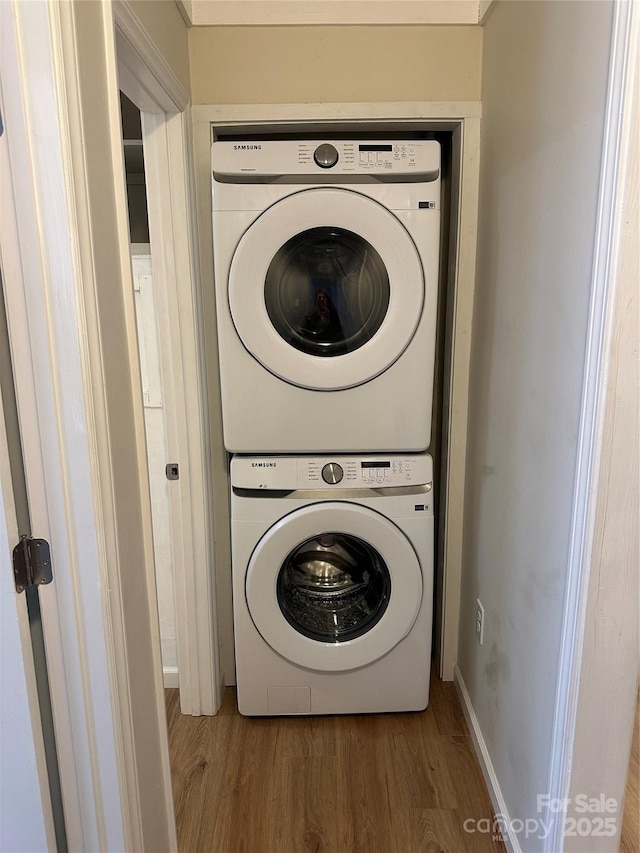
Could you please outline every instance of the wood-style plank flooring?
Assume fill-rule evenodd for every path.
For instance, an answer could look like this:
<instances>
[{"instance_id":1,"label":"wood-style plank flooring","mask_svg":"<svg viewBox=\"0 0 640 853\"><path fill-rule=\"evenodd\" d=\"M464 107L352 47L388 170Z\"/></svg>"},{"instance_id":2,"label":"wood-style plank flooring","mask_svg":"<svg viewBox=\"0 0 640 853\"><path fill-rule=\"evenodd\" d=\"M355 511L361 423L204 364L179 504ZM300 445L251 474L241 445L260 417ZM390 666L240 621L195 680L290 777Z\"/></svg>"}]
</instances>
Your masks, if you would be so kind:
<instances>
[{"instance_id":1,"label":"wood-style plank flooring","mask_svg":"<svg viewBox=\"0 0 640 853\"><path fill-rule=\"evenodd\" d=\"M173 787L180 853L447 853L504 851L502 843L486 833L466 833L463 826L466 819L493 818L492 807L453 685L432 676L430 707L423 713L329 717L245 718L236 711L234 690L226 690L223 706L217 717L189 717L180 715L178 690L167 690L167 706Z\"/></svg>"},{"instance_id":2,"label":"wood-style plank flooring","mask_svg":"<svg viewBox=\"0 0 640 853\"><path fill-rule=\"evenodd\" d=\"M640 849L640 690L637 697L634 729L627 781L623 817L620 848L620 853L638 853Z\"/></svg>"}]
</instances>

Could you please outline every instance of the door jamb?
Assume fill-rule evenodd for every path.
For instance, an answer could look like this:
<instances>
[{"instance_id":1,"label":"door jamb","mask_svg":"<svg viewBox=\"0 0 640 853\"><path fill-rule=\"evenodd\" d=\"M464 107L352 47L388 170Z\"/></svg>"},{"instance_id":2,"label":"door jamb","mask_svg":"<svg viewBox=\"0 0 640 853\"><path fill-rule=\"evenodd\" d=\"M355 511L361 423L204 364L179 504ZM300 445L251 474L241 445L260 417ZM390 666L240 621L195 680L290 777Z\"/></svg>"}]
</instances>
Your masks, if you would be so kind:
<instances>
[{"instance_id":1,"label":"door jamb","mask_svg":"<svg viewBox=\"0 0 640 853\"><path fill-rule=\"evenodd\" d=\"M202 351L202 314L195 284L198 279L193 227L189 96L155 46L129 4L120 0L113 4L120 88L141 111L154 287L158 308L158 319L168 460L180 462L180 478L170 485L178 671L181 713L195 715L216 713L223 699L219 670L216 616L214 602L213 535L209 521L212 489L206 436L210 433L204 396L205 366Z\"/></svg>"},{"instance_id":2,"label":"door jamb","mask_svg":"<svg viewBox=\"0 0 640 853\"><path fill-rule=\"evenodd\" d=\"M10 453L18 455L22 466L22 448L9 440L10 422L17 413L16 401L5 391L4 382L0 377L0 560L1 564L0 592L9 608L12 617L2 627L2 655L19 661L17 668L9 664L10 676L22 668L29 717L18 720L22 731L14 732L10 721L17 723L23 697L15 704L12 697L2 702L9 712L4 719L6 740L26 745L31 741L31 758L39 783L38 789L23 790L23 779L11 779L12 792L8 802L0 803L0 811L11 824L3 829L3 836L17 838L12 832L20 833L24 818L23 810L14 809L10 815L5 812L18 802L30 802L30 839L52 851L56 848L56 819L52 802L33 648L26 593L16 594L11 569L11 548L17 544L21 534L31 532L20 527L20 496L16 494L16 480L22 472L16 473ZM7 148L7 140L5 135L0 141L0 180L4 190L0 219L0 300L9 282L20 290L23 285L17 226L12 201L14 193ZM4 359L4 346L9 347L8 331L3 318L0 322L0 334L3 339L0 349L0 357ZM5 382L15 382L10 354L1 369L10 373ZM33 784L30 774L34 768L27 765L25 776ZM3 677L3 689L7 689L8 678ZM0 305L0 314L4 313L4 305ZM0 664L0 671L4 672L4 664Z\"/></svg>"},{"instance_id":3,"label":"door jamb","mask_svg":"<svg viewBox=\"0 0 640 853\"><path fill-rule=\"evenodd\" d=\"M13 2L1 4L3 107L13 193L2 210L12 214L18 236L16 258L22 279L4 283L32 527L35 534L52 542L55 580L40 593L59 765L69 849L121 849L133 847L142 838L135 791L124 797L132 756L125 758L119 691L110 666L116 642L112 624L107 637L103 590L111 588L106 573L102 498L95 474L95 413L90 399L84 314L76 296L80 264L78 253L79 237L71 185L69 113L64 86L67 28L74 10L69 6ZM94 567L93 583L82 583L81 565ZM60 396L63 382L65 405Z\"/></svg>"},{"instance_id":4,"label":"door jamb","mask_svg":"<svg viewBox=\"0 0 640 853\"><path fill-rule=\"evenodd\" d=\"M639 136L640 110L638 106L640 13L637 4L615 0L610 63L592 277L590 315L583 384L582 405L566 593L548 787L549 801L567 804L559 813L550 809L551 825L544 847L545 853L577 849L617 850L621 828L622 809L637 692L638 666L638 623L637 592L638 426L637 307ZM617 802L616 835L577 839L565 834L567 816L580 815L575 802L577 796L606 796ZM635 595L623 595L635 585Z\"/></svg>"}]
</instances>

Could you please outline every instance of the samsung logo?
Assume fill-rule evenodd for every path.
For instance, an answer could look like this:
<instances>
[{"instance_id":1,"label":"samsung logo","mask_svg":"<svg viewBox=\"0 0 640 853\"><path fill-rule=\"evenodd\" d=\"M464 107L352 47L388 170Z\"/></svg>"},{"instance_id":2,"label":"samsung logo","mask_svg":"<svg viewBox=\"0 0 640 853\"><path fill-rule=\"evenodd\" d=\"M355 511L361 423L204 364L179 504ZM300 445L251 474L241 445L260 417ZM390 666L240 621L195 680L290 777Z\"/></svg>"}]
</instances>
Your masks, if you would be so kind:
<instances>
[{"instance_id":1,"label":"samsung logo","mask_svg":"<svg viewBox=\"0 0 640 853\"><path fill-rule=\"evenodd\" d=\"M261 144L234 144L234 150L261 150L262 146Z\"/></svg>"},{"instance_id":2,"label":"samsung logo","mask_svg":"<svg viewBox=\"0 0 640 853\"><path fill-rule=\"evenodd\" d=\"M277 467L277 462L252 462L251 465L252 468L273 468Z\"/></svg>"}]
</instances>

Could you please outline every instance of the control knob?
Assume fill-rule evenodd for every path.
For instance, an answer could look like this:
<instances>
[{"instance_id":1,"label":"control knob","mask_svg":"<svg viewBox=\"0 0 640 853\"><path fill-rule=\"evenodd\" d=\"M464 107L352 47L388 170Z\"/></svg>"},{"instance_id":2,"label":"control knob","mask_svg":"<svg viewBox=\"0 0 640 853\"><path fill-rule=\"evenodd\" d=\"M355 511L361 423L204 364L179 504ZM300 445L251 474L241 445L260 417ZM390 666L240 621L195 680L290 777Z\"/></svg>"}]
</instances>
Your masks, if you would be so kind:
<instances>
[{"instance_id":1,"label":"control knob","mask_svg":"<svg viewBox=\"0 0 640 853\"><path fill-rule=\"evenodd\" d=\"M338 463L332 462L323 466L322 473L322 478L326 483L334 485L339 483L343 478L343 468Z\"/></svg>"},{"instance_id":2,"label":"control knob","mask_svg":"<svg viewBox=\"0 0 640 853\"><path fill-rule=\"evenodd\" d=\"M325 169L332 168L338 161L339 157L337 149L332 144L324 143L317 147L314 153L314 160L317 165Z\"/></svg>"}]
</instances>

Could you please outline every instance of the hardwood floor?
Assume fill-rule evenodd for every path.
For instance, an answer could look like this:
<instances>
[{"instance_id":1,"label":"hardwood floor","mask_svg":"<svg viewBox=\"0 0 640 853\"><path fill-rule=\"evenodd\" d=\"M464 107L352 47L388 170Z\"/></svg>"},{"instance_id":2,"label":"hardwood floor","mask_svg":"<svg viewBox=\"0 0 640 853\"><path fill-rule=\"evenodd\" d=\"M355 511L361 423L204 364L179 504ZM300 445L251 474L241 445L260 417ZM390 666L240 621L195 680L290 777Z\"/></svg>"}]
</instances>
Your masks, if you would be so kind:
<instances>
[{"instance_id":1,"label":"hardwood floor","mask_svg":"<svg viewBox=\"0 0 640 853\"><path fill-rule=\"evenodd\" d=\"M174 798L180 853L447 853L502 851L504 845L485 832L465 833L465 819L493 818L492 807L453 686L432 676L430 707L423 713L329 717L245 718L237 713L234 691L227 689L220 713L215 717L188 717L180 715L177 689L166 691Z\"/></svg>"},{"instance_id":2,"label":"hardwood floor","mask_svg":"<svg viewBox=\"0 0 640 853\"><path fill-rule=\"evenodd\" d=\"M634 729L629 765L624 807L620 849L620 853L638 853L640 849L640 690L637 696Z\"/></svg>"}]
</instances>

